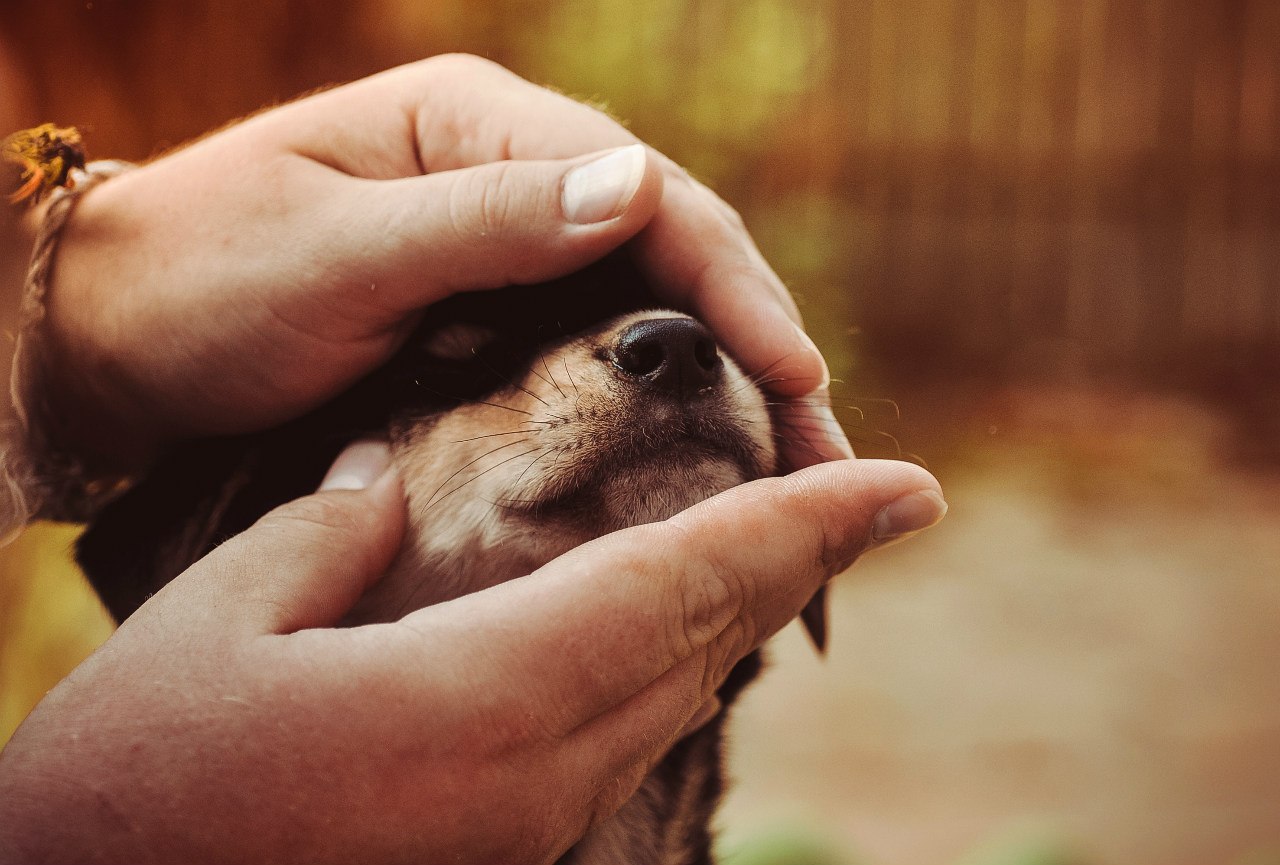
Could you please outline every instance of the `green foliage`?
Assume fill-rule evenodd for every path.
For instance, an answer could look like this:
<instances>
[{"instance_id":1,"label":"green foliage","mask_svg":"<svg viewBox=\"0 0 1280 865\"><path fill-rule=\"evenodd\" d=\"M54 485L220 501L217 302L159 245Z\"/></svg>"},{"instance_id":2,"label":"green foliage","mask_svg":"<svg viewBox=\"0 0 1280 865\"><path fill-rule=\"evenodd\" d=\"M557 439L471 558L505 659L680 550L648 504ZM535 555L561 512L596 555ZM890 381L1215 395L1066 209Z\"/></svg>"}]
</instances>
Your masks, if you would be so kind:
<instances>
[{"instance_id":1,"label":"green foliage","mask_svg":"<svg viewBox=\"0 0 1280 865\"><path fill-rule=\"evenodd\" d=\"M851 854L809 829L790 828L774 830L760 835L737 848L722 854L723 865L854 865L858 861Z\"/></svg>"},{"instance_id":2,"label":"green foliage","mask_svg":"<svg viewBox=\"0 0 1280 865\"><path fill-rule=\"evenodd\" d=\"M0 552L0 747L50 687L65 676L111 634L113 626L102 607L71 560L69 550L79 529L63 525L37 524Z\"/></svg>"},{"instance_id":3,"label":"green foliage","mask_svg":"<svg viewBox=\"0 0 1280 865\"><path fill-rule=\"evenodd\" d=\"M549 4L538 25L513 32L519 48L513 65L537 80L545 80L578 97L605 99L614 112L644 129L645 136L696 174L714 183L739 170L742 153L756 152L783 120L798 98L821 81L830 56L828 27L821 16L806 15L793 5L757 0L746 2L696 2L692 0L583 0Z\"/></svg>"},{"instance_id":4,"label":"green foliage","mask_svg":"<svg viewBox=\"0 0 1280 865\"><path fill-rule=\"evenodd\" d=\"M1010 834L1006 833L980 845L974 850L962 857L955 865L1086 865L1086 860L1080 857L1069 844L1052 832L1021 831Z\"/></svg>"}]
</instances>

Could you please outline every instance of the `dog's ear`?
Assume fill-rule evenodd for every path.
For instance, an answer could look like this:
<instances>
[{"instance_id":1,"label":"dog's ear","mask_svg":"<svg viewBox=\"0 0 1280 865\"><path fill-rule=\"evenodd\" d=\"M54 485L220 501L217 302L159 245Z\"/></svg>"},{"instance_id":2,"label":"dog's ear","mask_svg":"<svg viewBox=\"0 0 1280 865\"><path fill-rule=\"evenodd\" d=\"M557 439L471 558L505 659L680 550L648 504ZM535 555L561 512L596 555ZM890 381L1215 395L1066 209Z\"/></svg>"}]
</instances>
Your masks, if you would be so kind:
<instances>
[{"instance_id":1,"label":"dog's ear","mask_svg":"<svg viewBox=\"0 0 1280 865\"><path fill-rule=\"evenodd\" d=\"M279 436L252 436L198 442L183 446L152 469L137 485L104 509L88 527L76 545L76 559L113 618L122 622L153 594L224 540L240 532L272 508L313 491L346 440L297 438L287 448Z\"/></svg>"},{"instance_id":2,"label":"dog's ear","mask_svg":"<svg viewBox=\"0 0 1280 865\"><path fill-rule=\"evenodd\" d=\"M817 592L802 611L800 617L803 625L819 655L825 655L827 643L827 628L829 603L827 595L827 588L824 584Z\"/></svg>"}]
</instances>

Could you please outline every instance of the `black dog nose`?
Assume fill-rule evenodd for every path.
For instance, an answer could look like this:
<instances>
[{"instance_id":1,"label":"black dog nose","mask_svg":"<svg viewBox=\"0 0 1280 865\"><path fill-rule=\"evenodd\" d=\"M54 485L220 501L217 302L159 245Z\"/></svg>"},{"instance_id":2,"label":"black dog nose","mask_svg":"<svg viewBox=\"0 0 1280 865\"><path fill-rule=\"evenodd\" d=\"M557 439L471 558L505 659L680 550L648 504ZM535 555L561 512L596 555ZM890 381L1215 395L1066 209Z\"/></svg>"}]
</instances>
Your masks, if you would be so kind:
<instances>
[{"instance_id":1,"label":"black dog nose","mask_svg":"<svg viewBox=\"0 0 1280 865\"><path fill-rule=\"evenodd\" d=\"M626 373L674 396L686 398L717 383L720 379L723 363L712 335L701 323L689 318L661 318L640 321L627 328L618 338L612 351L614 363Z\"/></svg>"}]
</instances>

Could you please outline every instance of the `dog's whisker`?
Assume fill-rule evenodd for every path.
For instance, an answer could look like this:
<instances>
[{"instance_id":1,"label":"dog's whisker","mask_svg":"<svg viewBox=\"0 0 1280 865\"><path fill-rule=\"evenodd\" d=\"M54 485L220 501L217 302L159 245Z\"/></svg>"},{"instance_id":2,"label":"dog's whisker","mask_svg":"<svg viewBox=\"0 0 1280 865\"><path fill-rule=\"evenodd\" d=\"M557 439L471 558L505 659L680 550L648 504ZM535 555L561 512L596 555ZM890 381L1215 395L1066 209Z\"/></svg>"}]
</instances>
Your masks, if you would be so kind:
<instances>
[{"instance_id":1,"label":"dog's whisker","mask_svg":"<svg viewBox=\"0 0 1280 865\"><path fill-rule=\"evenodd\" d=\"M764 403L767 407L776 409L775 414L780 415L784 414L805 416L802 410L828 408L833 411L838 410L850 411L856 413L860 422L866 422L867 418L866 412L858 406L834 403L830 404L820 401L774 401ZM817 413L806 415L812 417L820 417Z\"/></svg>"},{"instance_id":2,"label":"dog's whisker","mask_svg":"<svg viewBox=\"0 0 1280 865\"><path fill-rule=\"evenodd\" d=\"M567 399L567 396L556 381L554 376L547 363L545 352L544 353L540 355L540 360L545 370L550 381L562 398Z\"/></svg>"},{"instance_id":3,"label":"dog's whisker","mask_svg":"<svg viewBox=\"0 0 1280 865\"><path fill-rule=\"evenodd\" d=\"M792 447L801 447L820 459L826 459L827 455L818 450L808 439L802 438L797 440L785 437L775 431L772 435Z\"/></svg>"},{"instance_id":4,"label":"dog's whisker","mask_svg":"<svg viewBox=\"0 0 1280 865\"><path fill-rule=\"evenodd\" d=\"M852 399L858 402L879 404L886 405L893 409L894 415L896 420L901 420L901 409L899 404L894 400L890 398L876 397L841 397L844 399Z\"/></svg>"},{"instance_id":5,"label":"dog's whisker","mask_svg":"<svg viewBox=\"0 0 1280 865\"><path fill-rule=\"evenodd\" d=\"M512 435L529 435L536 431L526 430L513 430L513 431L489 433L461 439L454 440L454 444L459 444L488 438Z\"/></svg>"},{"instance_id":6,"label":"dog's whisker","mask_svg":"<svg viewBox=\"0 0 1280 865\"><path fill-rule=\"evenodd\" d=\"M459 474L476 463L499 451L517 445L527 439L521 439L515 441L509 442L492 449L477 457L459 468L445 479L428 498L427 508L432 507L436 501L436 495L455 478Z\"/></svg>"},{"instance_id":7,"label":"dog's whisker","mask_svg":"<svg viewBox=\"0 0 1280 865\"><path fill-rule=\"evenodd\" d=\"M533 375L545 383L550 385L551 383L548 379L536 370L536 365L537 361L529 366L529 373ZM542 361L542 355L539 355L538 361Z\"/></svg>"},{"instance_id":8,"label":"dog's whisker","mask_svg":"<svg viewBox=\"0 0 1280 865\"><path fill-rule=\"evenodd\" d=\"M531 390L493 367L489 362L479 355L475 355L476 359L508 385L517 389L532 397L536 400L544 405L549 405L548 403Z\"/></svg>"},{"instance_id":9,"label":"dog's whisker","mask_svg":"<svg viewBox=\"0 0 1280 865\"><path fill-rule=\"evenodd\" d=\"M473 402L511 411L527 415L531 417L534 416L532 412L502 404L479 399L473 400Z\"/></svg>"},{"instance_id":10,"label":"dog's whisker","mask_svg":"<svg viewBox=\"0 0 1280 865\"><path fill-rule=\"evenodd\" d=\"M900 443L898 439L890 433L880 430L875 430L874 434L891 442L894 448L897 458L901 459L903 455L903 451Z\"/></svg>"},{"instance_id":11,"label":"dog's whisker","mask_svg":"<svg viewBox=\"0 0 1280 865\"><path fill-rule=\"evenodd\" d=\"M572 387L575 391L575 395L579 398L582 396L576 383L568 366L567 359L562 357L561 360Z\"/></svg>"},{"instance_id":12,"label":"dog's whisker","mask_svg":"<svg viewBox=\"0 0 1280 865\"><path fill-rule=\"evenodd\" d=\"M476 473L453 489L438 498L433 498L423 509L424 513L428 511L481 476L511 461L535 452L539 448L534 448L519 454L514 455L503 460L488 468ZM402 617L407 613L415 598L425 585L430 576L429 572L424 572L423 576L417 580L401 605L396 617ZM491 455L502 448L495 448L467 465L471 465L487 456ZM450 480L466 468L465 466L450 476Z\"/></svg>"},{"instance_id":13,"label":"dog's whisker","mask_svg":"<svg viewBox=\"0 0 1280 865\"><path fill-rule=\"evenodd\" d=\"M763 389L769 385L798 380L794 377L776 376L778 377L767 378L758 382L751 382L751 384Z\"/></svg>"},{"instance_id":14,"label":"dog's whisker","mask_svg":"<svg viewBox=\"0 0 1280 865\"><path fill-rule=\"evenodd\" d=\"M844 426L839 419L819 412L795 411L789 411L784 408L774 411L772 415L780 420L792 418L830 423L833 417L838 425ZM866 415L855 410L857 417L857 423L861 424L867 421Z\"/></svg>"},{"instance_id":15,"label":"dog's whisker","mask_svg":"<svg viewBox=\"0 0 1280 865\"><path fill-rule=\"evenodd\" d=\"M526 474L542 459L554 449L544 448L542 453L528 464L512 484L512 488L519 488Z\"/></svg>"},{"instance_id":16,"label":"dog's whisker","mask_svg":"<svg viewBox=\"0 0 1280 865\"><path fill-rule=\"evenodd\" d=\"M482 476L510 462L533 453L541 448L536 447L527 451L507 457L491 466L473 474L457 486L438 498L428 502L424 509L424 513ZM495 452L490 450L490 454ZM456 477L456 473L452 477Z\"/></svg>"},{"instance_id":17,"label":"dog's whisker","mask_svg":"<svg viewBox=\"0 0 1280 865\"><path fill-rule=\"evenodd\" d=\"M892 445L897 458L901 459L904 454L899 441L894 435L882 430L853 430L843 429L844 433L851 441L874 446L883 445L887 442ZM784 424L787 428L802 432L831 432L831 427L827 425L817 425L797 423Z\"/></svg>"},{"instance_id":18,"label":"dog's whisker","mask_svg":"<svg viewBox=\"0 0 1280 865\"><path fill-rule=\"evenodd\" d=\"M782 364L794 358L797 353L794 352L784 355L760 370L747 376L752 382L757 384L775 372L778 371Z\"/></svg>"}]
</instances>

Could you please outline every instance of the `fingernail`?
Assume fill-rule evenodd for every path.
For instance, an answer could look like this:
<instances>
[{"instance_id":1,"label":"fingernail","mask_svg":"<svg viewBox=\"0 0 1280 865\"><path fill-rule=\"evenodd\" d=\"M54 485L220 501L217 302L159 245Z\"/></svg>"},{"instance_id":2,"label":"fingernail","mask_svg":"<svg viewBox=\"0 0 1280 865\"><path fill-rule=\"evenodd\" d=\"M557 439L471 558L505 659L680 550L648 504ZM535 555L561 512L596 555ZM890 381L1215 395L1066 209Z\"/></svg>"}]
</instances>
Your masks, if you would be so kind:
<instances>
[{"instance_id":1,"label":"fingernail","mask_svg":"<svg viewBox=\"0 0 1280 865\"><path fill-rule=\"evenodd\" d=\"M645 172L646 154L644 144L635 144L614 150L586 164L573 169L565 176L562 192L562 206L567 221L577 224L592 224L612 219L622 214L634 198Z\"/></svg>"},{"instance_id":2,"label":"fingernail","mask_svg":"<svg viewBox=\"0 0 1280 865\"><path fill-rule=\"evenodd\" d=\"M349 445L336 459L319 487L319 491L344 490L364 490L386 471L390 464L390 450L387 442L371 440L360 440Z\"/></svg>"},{"instance_id":3,"label":"fingernail","mask_svg":"<svg viewBox=\"0 0 1280 865\"><path fill-rule=\"evenodd\" d=\"M830 370L826 362L816 344L803 328L800 325L793 322L793 326L804 346L804 349L817 356L822 364L822 379L814 391L828 390L831 382Z\"/></svg>"},{"instance_id":4,"label":"fingernail","mask_svg":"<svg viewBox=\"0 0 1280 865\"><path fill-rule=\"evenodd\" d=\"M905 495L895 500L880 511L873 521L871 535L871 547L880 547L902 539L935 525L944 517L949 507L938 491L924 490Z\"/></svg>"}]
</instances>

